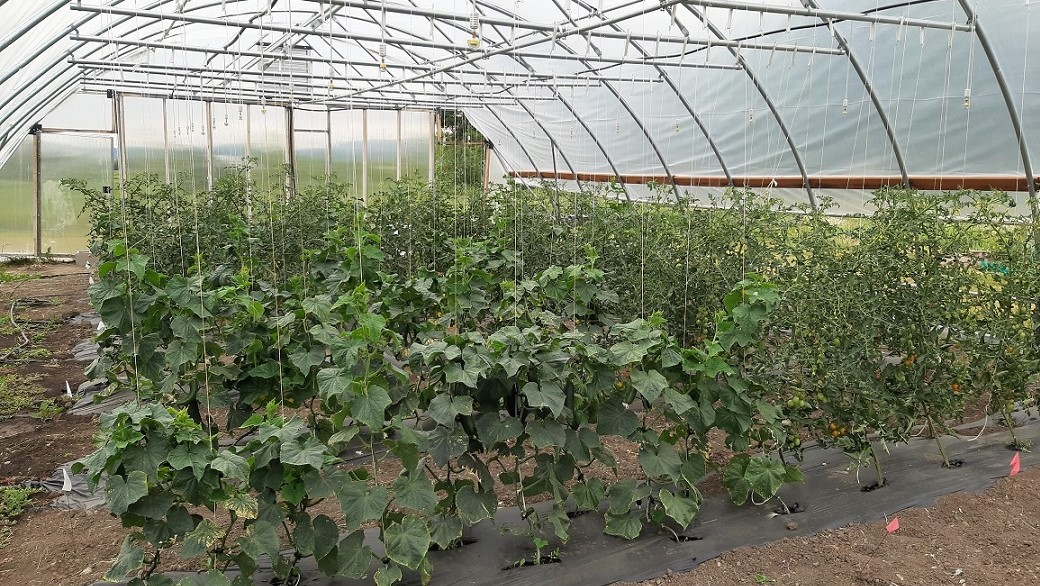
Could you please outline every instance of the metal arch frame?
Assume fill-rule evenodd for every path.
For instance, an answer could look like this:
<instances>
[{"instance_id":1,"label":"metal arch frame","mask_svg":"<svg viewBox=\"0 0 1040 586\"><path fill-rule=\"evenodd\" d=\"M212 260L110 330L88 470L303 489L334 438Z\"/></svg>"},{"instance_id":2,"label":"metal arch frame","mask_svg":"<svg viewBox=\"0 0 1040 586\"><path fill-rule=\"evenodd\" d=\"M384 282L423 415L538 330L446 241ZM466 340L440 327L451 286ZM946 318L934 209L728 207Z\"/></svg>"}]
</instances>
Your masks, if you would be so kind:
<instances>
[{"instance_id":1,"label":"metal arch frame","mask_svg":"<svg viewBox=\"0 0 1040 586\"><path fill-rule=\"evenodd\" d=\"M826 23L834 38L845 54L868 94L869 98L878 114L882 125L886 133L902 177L903 187L910 188L910 179L902 149L899 144L893 127L886 111L881 104L880 99L869 80L859 60L855 55L844 37L834 25L834 19L820 19ZM819 10L819 3L815 0L801 0L803 5L811 9Z\"/></svg>"},{"instance_id":2,"label":"metal arch frame","mask_svg":"<svg viewBox=\"0 0 1040 586\"><path fill-rule=\"evenodd\" d=\"M768 93L756 74L751 70L743 56L735 48L727 48L741 66L771 112L787 142L797 165L802 176L810 204L814 210L818 208L818 203L803 160L786 124ZM726 37L718 27L708 19L703 12L687 4L680 5L705 24L709 31L717 37L725 39Z\"/></svg>"},{"instance_id":3,"label":"metal arch frame","mask_svg":"<svg viewBox=\"0 0 1040 586\"><path fill-rule=\"evenodd\" d=\"M75 87L79 82L78 76L64 81L57 78L53 78L42 86L46 88L58 81L61 83L60 87L51 94L55 96L44 104L55 102L59 103L75 92ZM28 125L33 118L38 114L39 110L35 107L29 109L20 115L15 124L11 126L10 130L0 139L0 143L6 142L12 139L12 132L20 129ZM17 109L12 115L18 115Z\"/></svg>"},{"instance_id":4,"label":"metal arch frame","mask_svg":"<svg viewBox=\"0 0 1040 586\"><path fill-rule=\"evenodd\" d=\"M64 0L58 0L55 4L44 10L24 24L15 33L4 39L0 43L0 52L1 52L18 40L34 27L58 12L63 7L68 3Z\"/></svg>"},{"instance_id":5,"label":"metal arch frame","mask_svg":"<svg viewBox=\"0 0 1040 586\"><path fill-rule=\"evenodd\" d=\"M574 117L596 146L613 172L615 178L619 180L623 176L613 159L608 153L598 137L578 113L570 102L557 92L556 97L560 102ZM532 69L527 61L512 52L506 55L515 60L528 70ZM489 6L484 2L479 3L486 8L492 8L514 17L512 13L504 12L500 7ZM622 182L626 200L631 200L628 190ZM574 174L575 180L581 189L582 184L578 178L578 174ZM603 77L595 74L602 84L606 81ZM495 27L494 27L504 41L506 37ZM677 186L673 178L672 183L677 196ZM582 63L587 67L587 63Z\"/></svg>"},{"instance_id":6,"label":"metal arch frame","mask_svg":"<svg viewBox=\"0 0 1040 586\"><path fill-rule=\"evenodd\" d=\"M1020 115L1017 110L1008 90L1006 80L995 55L991 49L986 52L996 79L1001 86L1001 90L1004 98L1007 103L1012 123L1015 127L1016 134L1019 140L1019 145L1023 158L1023 165L1027 171L1027 175L1029 179L1030 193L1034 195L1036 190L1035 179L1032 174L1032 162L1029 153L1028 145L1025 140L1025 132ZM45 96L41 96L42 99L31 99L28 103L32 105L29 108L30 111L34 110L38 111L44 109L50 104L54 102L53 98L49 100ZM49 77L41 77L34 80L47 79L42 87L49 87L62 79L68 70L67 69ZM961 7L969 14L977 27L978 21L970 7L965 0L960 0ZM4 116L3 121L6 121L18 115L19 112L25 112L26 110L22 108L15 108L8 114ZM21 29L14 34L7 43L12 43L18 38L23 37L26 29ZM976 32L980 38L980 42L984 45L988 45L988 40L980 29L976 28ZM20 95L27 91L25 87L31 84L25 84L24 86L20 85L15 91L16 95ZM74 51L79 47L83 47L83 42L77 46L70 47L69 52ZM405 51L414 58L415 53L406 49ZM905 180L907 173L904 166L902 169ZM315 36L323 36L319 31L315 31ZM75 79L71 79L65 86L75 82ZM851 51L847 51L848 57L853 58ZM164 6L168 1L157 3ZM879 113L884 114L884 110L879 108ZM828 17L820 16L821 20ZM607 160L612 162L609 156ZM72 75L76 76L75 71ZM4 2L0 1L0 5Z\"/></svg>"},{"instance_id":7,"label":"metal arch frame","mask_svg":"<svg viewBox=\"0 0 1040 586\"><path fill-rule=\"evenodd\" d=\"M682 105L692 117L707 141L730 185L733 185L733 177L717 145L700 116L689 103L669 74L659 65L652 65L679 100ZM628 43L645 56L649 54L646 49L633 40ZM593 8L582 0L574 0L580 5L591 12ZM551 0L562 13L566 13L559 5L558 0ZM620 29L619 24L609 25L616 30ZM568 15L568 21L574 22Z\"/></svg>"},{"instance_id":8,"label":"metal arch frame","mask_svg":"<svg viewBox=\"0 0 1040 586\"><path fill-rule=\"evenodd\" d=\"M50 47L80 27L93 20L96 16L89 16L77 20L41 45L44 49ZM43 69L46 71L52 71L66 58L86 43L74 43L61 56L54 60ZM82 75L71 68L61 68L53 72L44 85L49 85L67 73L71 73L77 79ZM54 100L36 100L28 103L36 104L31 108L32 113L23 119L30 118L45 109L45 104L49 104ZM42 77L37 77L32 82L20 86L7 98L9 99L22 94L37 81ZM13 68L11 73L3 77L0 84L5 82L26 64L25 59L21 64ZM117 23L111 23L102 29L108 31L130 19L122 19ZM15 111L13 111L0 117L0 124L4 124L11 118ZM159 0L148 6L159 6L170 0ZM24 121L12 127L9 130L16 130L24 127ZM103 47L98 47L90 51L87 55L92 55ZM30 29L22 29L16 38L19 38ZM124 0L115 0L117 4ZM42 54L43 49L35 55Z\"/></svg>"},{"instance_id":9,"label":"metal arch frame","mask_svg":"<svg viewBox=\"0 0 1040 586\"><path fill-rule=\"evenodd\" d=\"M602 155L616 177L620 177L621 173L601 142L585 121L583 117L579 116L576 110L570 102L557 92L556 97L559 102L565 107L588 135ZM522 66L529 71L532 69L526 60L513 54L507 55L516 61ZM493 27L502 39L505 40L505 36L495 25ZM575 174L575 180L581 190L585 190ZM625 192L626 200L631 200L626 187ZM524 106L525 110L534 118L535 118L528 108ZM601 76L598 76L601 82L605 80Z\"/></svg>"},{"instance_id":10,"label":"metal arch frame","mask_svg":"<svg viewBox=\"0 0 1040 586\"><path fill-rule=\"evenodd\" d=\"M637 127L643 134L657 157L671 184L673 193L678 201L680 197L679 188L663 154L646 127L623 97L610 82L600 80L601 84L615 97L635 123ZM578 55L575 51L554 35L550 36L540 33L543 37L540 42L547 40L573 55ZM582 58L577 60L587 68L592 69L589 65L587 59ZM604 155L609 161L611 159L604 150ZM610 23L604 22L604 26ZM559 93L556 98L560 99Z\"/></svg>"},{"instance_id":11,"label":"metal arch frame","mask_svg":"<svg viewBox=\"0 0 1040 586\"><path fill-rule=\"evenodd\" d=\"M1040 210L1037 206L1036 198L1037 194L1037 183L1032 164L1029 150L1020 113L1014 103L1006 78L997 58L994 50L976 14L967 0L958 0L959 5L968 17L991 68L1008 111L1018 144L1023 164L1023 169L1028 179L1027 184L1029 188L1031 214L1034 220L1040 220Z\"/></svg>"},{"instance_id":12,"label":"metal arch frame","mask_svg":"<svg viewBox=\"0 0 1040 586\"><path fill-rule=\"evenodd\" d=\"M531 162L532 166L537 167L533 157L524 145L524 144L494 110L489 107L487 109L495 118L506 132L517 144L523 154ZM417 61L416 57L411 51L405 50L405 53L414 60ZM327 43L331 52L336 50L332 47L331 43ZM567 163L573 173L575 170L568 161ZM369 13L369 18L376 22L374 17ZM337 25L343 28L341 24L333 20ZM326 40L332 37L322 37ZM403 31L405 34L409 34L407 31ZM368 48L362 48L367 52ZM549 136L548 131L545 135ZM438 32L443 32L438 29ZM540 128L541 123L538 123ZM555 139L550 138L551 141Z\"/></svg>"},{"instance_id":13,"label":"metal arch frame","mask_svg":"<svg viewBox=\"0 0 1040 586\"><path fill-rule=\"evenodd\" d=\"M545 135L550 140L550 149L554 150L559 152L564 162L575 176L578 172L571 162L557 140L534 114L524 102L522 98L517 98L517 103ZM484 108L494 116L506 131L517 143L534 168L538 167L532 156L527 150L523 143L495 110L493 107L488 106ZM579 181L579 190L583 193L586 191ZM512 88L505 88L505 91L512 95ZM443 33L437 26L439 32Z\"/></svg>"},{"instance_id":14,"label":"metal arch frame","mask_svg":"<svg viewBox=\"0 0 1040 586\"><path fill-rule=\"evenodd\" d=\"M542 131L550 141L550 148L559 152L565 163L570 169L573 176L577 177L578 171L570 161L559 142L539 120L523 100L518 99L517 103L527 114L531 119ZM491 107L485 108L499 121L524 152L530 161L533 168L539 168L532 156L528 153L519 139ZM599 142L582 120L581 123L583 127L590 135L612 169L616 171L616 167ZM569 103L556 92L555 97L560 102L574 115L576 120L580 119ZM447 38L447 34L441 29L441 25L435 24L432 27ZM582 182L576 180L579 190L583 193L587 192ZM498 29L496 25L490 25L504 41L505 37ZM523 60L513 57L520 64L527 67ZM440 23L449 26L461 27L448 22ZM507 87L506 92L513 93ZM485 69L485 74L489 74Z\"/></svg>"}]
</instances>

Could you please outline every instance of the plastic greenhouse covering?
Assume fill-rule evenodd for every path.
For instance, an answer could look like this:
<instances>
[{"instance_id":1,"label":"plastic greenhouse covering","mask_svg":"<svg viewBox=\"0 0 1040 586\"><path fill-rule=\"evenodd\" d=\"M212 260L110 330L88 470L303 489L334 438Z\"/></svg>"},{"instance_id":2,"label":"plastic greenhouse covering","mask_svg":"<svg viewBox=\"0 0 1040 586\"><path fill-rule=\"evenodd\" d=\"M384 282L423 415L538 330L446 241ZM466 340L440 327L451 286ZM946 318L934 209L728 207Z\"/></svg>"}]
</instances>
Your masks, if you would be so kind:
<instances>
[{"instance_id":1,"label":"plastic greenhouse covering","mask_svg":"<svg viewBox=\"0 0 1040 586\"><path fill-rule=\"evenodd\" d=\"M555 180L574 190L614 180L636 198L654 189L671 196L712 194L730 186L747 186L811 205L832 197L842 212L863 212L870 190L888 184L922 189L995 188L1015 193L1021 203L1036 189L1040 143L1040 63L1034 47L1040 3L1027 0L680 0L59 0L9 0L0 4L0 163L23 156L26 132L72 95L83 103L44 127L121 132L128 171L185 172L209 182L225 165L248 154L273 174L295 148L297 178L302 183L333 173L371 190L387 178L427 172L434 110L461 110L493 146L495 172L532 182ZM25 182L16 170L3 173L2 182ZM20 203L11 203L4 214L23 214ZM198 131L213 123L209 138Z\"/></svg>"}]
</instances>

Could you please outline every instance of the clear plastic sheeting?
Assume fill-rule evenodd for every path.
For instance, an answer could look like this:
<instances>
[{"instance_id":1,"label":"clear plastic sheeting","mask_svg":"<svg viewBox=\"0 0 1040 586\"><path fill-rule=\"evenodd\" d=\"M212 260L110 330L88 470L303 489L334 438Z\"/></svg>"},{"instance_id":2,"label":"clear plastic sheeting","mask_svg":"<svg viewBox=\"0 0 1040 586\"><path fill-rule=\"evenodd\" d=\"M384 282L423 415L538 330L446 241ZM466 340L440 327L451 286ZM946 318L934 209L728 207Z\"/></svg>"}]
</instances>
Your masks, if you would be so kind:
<instances>
[{"instance_id":1,"label":"clear plastic sheeting","mask_svg":"<svg viewBox=\"0 0 1040 586\"><path fill-rule=\"evenodd\" d=\"M35 164L34 159L33 137L27 137L19 144L5 164L0 167L0 256L11 254L30 254L34 252L34 188L33 177Z\"/></svg>"},{"instance_id":2,"label":"clear plastic sheeting","mask_svg":"<svg viewBox=\"0 0 1040 586\"><path fill-rule=\"evenodd\" d=\"M284 189L286 176L285 169L288 162L288 129L286 108L252 105L244 108L249 120L249 152L251 159L253 181L262 192L271 192L278 189Z\"/></svg>"},{"instance_id":3,"label":"clear plastic sheeting","mask_svg":"<svg viewBox=\"0 0 1040 586\"><path fill-rule=\"evenodd\" d=\"M297 188L301 189L313 185L324 185L328 179L328 172L327 163L329 154L328 143L328 135L326 131L297 131L294 136L296 182Z\"/></svg>"},{"instance_id":4,"label":"clear plastic sheeting","mask_svg":"<svg viewBox=\"0 0 1040 586\"><path fill-rule=\"evenodd\" d=\"M371 110L366 112L367 166L367 192L371 193L378 190L388 181L396 180L398 176L397 162L398 154L398 113L394 111Z\"/></svg>"},{"instance_id":5,"label":"clear plastic sheeting","mask_svg":"<svg viewBox=\"0 0 1040 586\"><path fill-rule=\"evenodd\" d=\"M111 99L103 95L95 94L78 93L71 96L43 118L42 125L47 128L82 131L109 132L113 131L113 108Z\"/></svg>"},{"instance_id":6,"label":"clear plastic sheeting","mask_svg":"<svg viewBox=\"0 0 1040 586\"><path fill-rule=\"evenodd\" d=\"M171 177L174 182L190 192L197 192L207 189L210 180L207 135L208 123L205 104L201 102L178 100L167 100L167 128Z\"/></svg>"},{"instance_id":7,"label":"clear plastic sheeting","mask_svg":"<svg viewBox=\"0 0 1040 586\"><path fill-rule=\"evenodd\" d=\"M356 197L362 195L364 148L363 129L365 112L360 110L335 110L330 113L331 167L333 180L350 185L350 193Z\"/></svg>"},{"instance_id":8,"label":"clear plastic sheeting","mask_svg":"<svg viewBox=\"0 0 1040 586\"><path fill-rule=\"evenodd\" d=\"M248 122L244 116L239 116L239 107L234 104L223 102L215 102L210 105L210 115L209 128L211 133L214 180L227 173L236 173L245 164L249 146L247 134Z\"/></svg>"},{"instance_id":9,"label":"clear plastic sheeting","mask_svg":"<svg viewBox=\"0 0 1040 586\"><path fill-rule=\"evenodd\" d=\"M166 181L166 132L164 103L163 99L132 97L127 96L123 101L124 115L123 142L128 175L152 175Z\"/></svg>"},{"instance_id":10,"label":"clear plastic sheeting","mask_svg":"<svg viewBox=\"0 0 1040 586\"><path fill-rule=\"evenodd\" d=\"M432 127L433 123L431 113L425 112L401 111L400 116L400 137L401 165L400 174L402 178L428 181L431 177L430 163L432 143Z\"/></svg>"},{"instance_id":11,"label":"clear plastic sheeting","mask_svg":"<svg viewBox=\"0 0 1040 586\"><path fill-rule=\"evenodd\" d=\"M40 174L40 239L41 253L70 254L87 249L87 235L90 229L88 216L81 214L86 199L83 194L68 187L62 180L72 177L83 181L88 189L101 194L106 187L111 189L113 168L113 139L108 136L95 136L56 134L45 134L41 136L40 155L41 159Z\"/></svg>"},{"instance_id":12,"label":"clear plastic sheeting","mask_svg":"<svg viewBox=\"0 0 1040 586\"><path fill-rule=\"evenodd\" d=\"M370 111L363 185L422 170L420 146L399 110L461 109L495 146L508 174L528 181L555 177L574 184L621 182L634 193L649 183L669 186L674 195L706 193L731 185L786 191L805 204L822 201L824 191L870 190L882 185L904 184L920 189L993 188L1035 194L1040 146L1040 62L1034 55L1040 3L1017 0L928 0L880 5L872 0L573 0L484 0L477 2L334 0L183 2L176 0L49 1L0 3L0 162L11 156L26 131L77 89L156 94L174 103L186 98L254 104L269 111L278 103L300 111L295 130L323 125L324 109ZM176 171L207 183L220 173L220 160L203 172L189 159L205 141L179 123L170 130ZM53 116L79 128L106 123L102 105L76 98L79 104ZM341 156L350 140L331 130L326 166L337 175L357 175L357 158ZM840 197L843 212L856 210L855 197ZM174 119L192 118L191 112L174 112ZM394 153L383 147L399 135Z\"/></svg>"}]
</instances>

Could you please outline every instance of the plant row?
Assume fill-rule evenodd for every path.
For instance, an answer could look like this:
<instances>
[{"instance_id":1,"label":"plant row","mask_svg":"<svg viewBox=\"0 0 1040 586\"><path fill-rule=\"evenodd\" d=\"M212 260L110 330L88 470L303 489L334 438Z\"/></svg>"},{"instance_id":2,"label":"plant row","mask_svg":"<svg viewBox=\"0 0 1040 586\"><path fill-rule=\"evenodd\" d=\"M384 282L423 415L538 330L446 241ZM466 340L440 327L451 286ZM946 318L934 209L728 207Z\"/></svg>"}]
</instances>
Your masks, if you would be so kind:
<instances>
[{"instance_id":1,"label":"plant row","mask_svg":"<svg viewBox=\"0 0 1040 586\"><path fill-rule=\"evenodd\" d=\"M774 496L783 483L802 480L799 470L771 456L787 437L783 409L767 402L764 389L742 375L736 351L752 344L776 296L775 287L752 277L735 284L716 317L716 336L692 348L679 343L660 316L620 320L614 311L618 301L590 249L577 264L549 267L528 277L516 252L498 241L451 240L453 263L440 272L421 270L411 279L384 272L378 237L357 228L327 232L322 246L303 253L304 272L277 284L255 277L241 258L234 273L221 267L173 276L154 271L147 257L121 243L111 243L90 296L106 327L98 337L103 351L93 370L110 378L112 390L132 389L138 400L102 417L98 450L75 468L89 471L92 483L105 478L108 508L133 529L108 577L150 584L172 583L156 570L171 554L205 560L209 573L191 578L209 584L229 583L222 572L232 565L242 571L235 584L248 584L262 557L270 558L282 579L293 577L299 560L312 556L327 575L361 577L375 564L375 582L392 585L411 569L428 579L433 569L427 552L459 546L466 527L493 517L499 505L496 488L513 492L536 544L567 539L571 512L603 510L607 534L632 539L650 522L680 532L690 524L702 501L696 485L709 471L718 470L735 502ZM637 478L617 478L617 460L604 441L611 436L635 445L642 474ZM708 459L708 435L718 431L736 455L722 468ZM364 543L364 527L378 526L382 551ZM343 516L338 523L321 504L337 502ZM368 460L346 462L343 454L368 453ZM538 510L531 503L544 500L552 505ZM380 474L388 469L400 472L388 480Z\"/></svg>"},{"instance_id":2,"label":"plant row","mask_svg":"<svg viewBox=\"0 0 1040 586\"><path fill-rule=\"evenodd\" d=\"M401 182L363 202L342 200L335 185L292 198L256 195L244 174L179 206L166 203L169 213L151 216L118 212L112 200L95 199L96 237L126 242L150 254L147 263L123 246L110 249L105 257L125 269L137 257L127 289L101 300L117 359L98 368L119 374L200 423L204 406L230 409L229 430L273 404L309 409L310 386L324 382L337 356L331 332L353 331L352 321L302 307L307 297L331 295L338 310L347 291L365 293L357 306L382 317L387 339L369 343L369 353L338 355L372 371L389 395L387 422L398 405L407 408L407 429L446 434L434 441L448 470L428 477L438 496L458 500L454 482L468 481L485 491L489 478L517 486L517 501L553 496L555 516L531 515L532 532L563 524L562 502L581 503L586 494L608 498L607 531L630 536L639 526L624 518L616 486L631 487L646 520L689 522L676 503L697 502L693 477L708 468L704 436L720 426L737 456L724 471L727 486L738 503L752 491L767 497L798 473L783 464L797 458L806 437L847 452L854 465L875 465L878 487L885 484L879 453L924 431L937 438L968 412L999 415L1013 431L1012 410L1035 404L1037 299L1040 294L1034 225L1010 214L1008 197L1001 193L878 191L870 217L835 219L822 210L798 209L750 192L734 191L717 201L628 202L615 190L582 194L510 185L488 193ZM176 304L205 303L194 319L201 341L189 336L190 355L177 341L184 333L173 315L136 322L122 317L134 292L151 291L140 275L158 274L160 289L192 287ZM602 444L583 444L585 430L638 442L646 479L600 484L590 470L614 465ZM143 207L187 195L145 180L132 185L119 207ZM528 418L538 416L560 423L548 437ZM659 475L651 449L681 470ZM171 376L169 347L191 367ZM349 404L330 403L341 414L335 425L356 420ZM251 333L247 314L268 325L258 343ZM550 445L574 458L573 464L544 454ZM524 454L499 451L497 441L524 446ZM413 432L384 428L390 444ZM196 213L207 201L226 201L228 206ZM195 235L180 213L206 225ZM397 385L418 397L402 404ZM434 451L418 451L425 467ZM325 232L337 224L358 230Z\"/></svg>"}]
</instances>

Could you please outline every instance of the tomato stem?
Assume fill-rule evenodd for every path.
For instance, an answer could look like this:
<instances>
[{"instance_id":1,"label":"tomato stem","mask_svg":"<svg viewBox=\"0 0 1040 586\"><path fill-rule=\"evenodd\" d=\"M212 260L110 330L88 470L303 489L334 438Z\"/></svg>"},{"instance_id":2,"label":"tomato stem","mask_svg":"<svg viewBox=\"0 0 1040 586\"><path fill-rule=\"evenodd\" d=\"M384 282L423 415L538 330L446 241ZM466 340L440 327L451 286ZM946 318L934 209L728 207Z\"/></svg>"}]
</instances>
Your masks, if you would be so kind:
<instances>
[{"instance_id":1,"label":"tomato stem","mask_svg":"<svg viewBox=\"0 0 1040 586\"><path fill-rule=\"evenodd\" d=\"M885 480L882 469L878 453L873 443L870 444L871 458L872 458L877 476L877 484L879 488L885 484Z\"/></svg>"},{"instance_id":2,"label":"tomato stem","mask_svg":"<svg viewBox=\"0 0 1040 586\"><path fill-rule=\"evenodd\" d=\"M1003 418L1012 438L1012 444L1016 447L1020 446L1015 430L1015 422L1010 410L1005 407L1001 409Z\"/></svg>"},{"instance_id":3,"label":"tomato stem","mask_svg":"<svg viewBox=\"0 0 1040 586\"><path fill-rule=\"evenodd\" d=\"M924 411L929 432L931 436L936 443L943 460L943 467L948 468L950 467L950 463L944 447L933 423L933 421L926 407Z\"/></svg>"}]
</instances>

